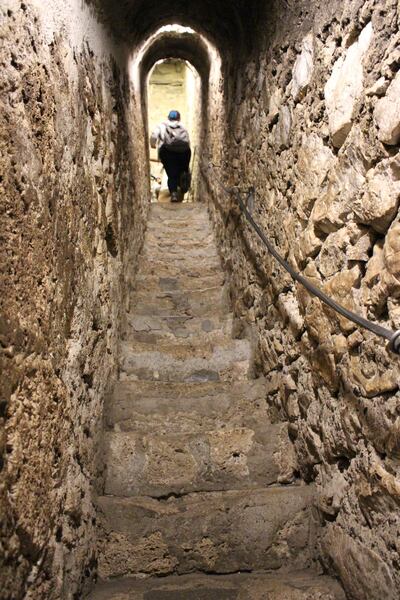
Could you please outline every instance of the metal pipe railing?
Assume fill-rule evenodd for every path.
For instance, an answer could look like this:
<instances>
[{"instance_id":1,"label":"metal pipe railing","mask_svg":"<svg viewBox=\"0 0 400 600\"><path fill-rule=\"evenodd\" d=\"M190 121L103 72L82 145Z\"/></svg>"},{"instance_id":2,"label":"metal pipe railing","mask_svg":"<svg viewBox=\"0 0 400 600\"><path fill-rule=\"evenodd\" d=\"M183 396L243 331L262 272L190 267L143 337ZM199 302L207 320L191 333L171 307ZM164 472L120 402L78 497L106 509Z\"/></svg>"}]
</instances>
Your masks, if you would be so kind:
<instances>
[{"instance_id":1,"label":"metal pipe railing","mask_svg":"<svg viewBox=\"0 0 400 600\"><path fill-rule=\"evenodd\" d=\"M373 322L346 308L329 296L305 277L299 273L284 259L271 242L262 228L257 224L242 197L240 191L236 188L230 188L226 187L218 176L213 172L213 178L227 195L234 196L239 207L249 223L269 252L290 275L293 279L301 284L311 293L336 312L361 327L368 330L376 335L388 340L388 348L392 353L400 354L400 330L395 331ZM213 168L209 166L201 166L200 171L202 175L206 180L208 185L210 185L209 181L205 173L205 170L211 171ZM249 204L253 202L255 192L254 188L250 188L247 200Z\"/></svg>"}]
</instances>

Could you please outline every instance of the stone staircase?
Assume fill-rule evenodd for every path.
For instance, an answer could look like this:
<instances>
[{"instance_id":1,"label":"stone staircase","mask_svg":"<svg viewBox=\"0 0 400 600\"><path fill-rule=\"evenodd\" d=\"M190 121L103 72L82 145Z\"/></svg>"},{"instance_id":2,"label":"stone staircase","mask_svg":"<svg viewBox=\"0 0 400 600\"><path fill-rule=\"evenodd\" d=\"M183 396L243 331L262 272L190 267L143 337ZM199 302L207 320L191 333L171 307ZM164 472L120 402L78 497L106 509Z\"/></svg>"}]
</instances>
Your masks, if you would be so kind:
<instances>
[{"instance_id":1,"label":"stone staircase","mask_svg":"<svg viewBox=\"0 0 400 600\"><path fill-rule=\"evenodd\" d=\"M101 526L99 556L99 573L101 580L91 595L91 600L200 600L204 599L343 600L344 596L336 582L315 572L310 508L313 500L313 488L296 482L286 428L281 424L271 424L267 417L263 379L251 379L252 355L248 339L232 339L232 319L226 299L223 274L205 206L193 204L175 205L161 204L152 206L146 239L132 302L127 335L122 345L120 379L106 408L104 440L105 472L104 495L98 499Z\"/></svg>"}]
</instances>

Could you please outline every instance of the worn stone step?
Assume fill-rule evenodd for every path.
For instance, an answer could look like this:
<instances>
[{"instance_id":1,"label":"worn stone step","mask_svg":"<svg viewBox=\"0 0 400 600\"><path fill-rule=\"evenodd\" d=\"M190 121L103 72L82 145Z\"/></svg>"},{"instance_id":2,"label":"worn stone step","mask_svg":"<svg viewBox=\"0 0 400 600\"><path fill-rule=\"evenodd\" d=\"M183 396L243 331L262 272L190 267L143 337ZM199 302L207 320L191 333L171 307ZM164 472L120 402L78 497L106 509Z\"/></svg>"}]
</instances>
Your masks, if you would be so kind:
<instances>
[{"instance_id":1,"label":"worn stone step","mask_svg":"<svg viewBox=\"0 0 400 600\"><path fill-rule=\"evenodd\" d=\"M146 234L144 248L146 250L156 251L164 247L166 255L174 253L170 250L173 248L177 251L180 250L183 254L193 249L209 248L215 252L216 246L214 236L211 230L202 226L196 229L168 228L155 228L149 225Z\"/></svg>"},{"instance_id":2,"label":"worn stone step","mask_svg":"<svg viewBox=\"0 0 400 600\"><path fill-rule=\"evenodd\" d=\"M229 313L229 308L226 295L226 291L220 285L209 289L191 290L154 291L151 295L147 291L139 290L132 295L131 306L132 312L136 315L167 316L173 315L178 316L185 315L183 316L203 317L208 315L212 317Z\"/></svg>"},{"instance_id":3,"label":"worn stone step","mask_svg":"<svg viewBox=\"0 0 400 600\"><path fill-rule=\"evenodd\" d=\"M207 218L195 221L173 221L169 220L158 221L150 218L147 225L146 235L151 239L158 239L162 240L173 239L176 241L193 239L197 241L209 239L213 232L210 223Z\"/></svg>"},{"instance_id":4,"label":"worn stone step","mask_svg":"<svg viewBox=\"0 0 400 600\"><path fill-rule=\"evenodd\" d=\"M164 316L142 315L129 314L127 319L128 323L128 327L125 338L151 344L154 343L161 344L170 343L175 344L179 343L183 345L193 345L197 340L206 346L211 345L222 344L228 338L232 338L232 315L206 315L203 317L195 317L188 315L170 315Z\"/></svg>"},{"instance_id":5,"label":"worn stone step","mask_svg":"<svg viewBox=\"0 0 400 600\"><path fill-rule=\"evenodd\" d=\"M178 224L178 227L174 229L171 225L167 225L163 226L159 224L153 226L150 221L148 225L145 236L144 250L148 250L152 252L162 248L168 253L174 253L179 251L185 253L189 253L206 249L215 253L217 247L213 230L209 224L201 223L191 229L182 229L182 224Z\"/></svg>"},{"instance_id":6,"label":"worn stone step","mask_svg":"<svg viewBox=\"0 0 400 600\"><path fill-rule=\"evenodd\" d=\"M176 234L180 233L184 236L191 232L198 234L203 234L203 237L213 232L207 211L202 210L198 211L176 211L174 212L155 209L151 207L147 224L147 233L154 234L155 237L162 237L159 233Z\"/></svg>"},{"instance_id":7,"label":"worn stone step","mask_svg":"<svg viewBox=\"0 0 400 600\"><path fill-rule=\"evenodd\" d=\"M210 228L210 223L208 213L206 209L202 208L195 210L189 210L184 207L181 209L174 210L172 211L168 209L153 206L150 208L149 223L158 225L158 227L164 227L183 223L188 224L194 227L200 223L204 224Z\"/></svg>"},{"instance_id":8,"label":"worn stone step","mask_svg":"<svg viewBox=\"0 0 400 600\"><path fill-rule=\"evenodd\" d=\"M170 216L166 215L157 217L152 213L150 216L148 223L148 231L157 233L155 234L160 236L160 232L165 232L170 234L175 233L178 237L180 234L185 235L190 233L207 234L211 232L210 220L206 214L198 214L191 218L190 215L180 215L180 219L175 215Z\"/></svg>"},{"instance_id":9,"label":"worn stone step","mask_svg":"<svg viewBox=\"0 0 400 600\"><path fill-rule=\"evenodd\" d=\"M238 573L223 575L194 574L159 578L155 577L143 579L130 578L99 582L87 600L346 600L345 594L338 582L331 578L311 570L303 570L286 573Z\"/></svg>"},{"instance_id":10,"label":"worn stone step","mask_svg":"<svg viewBox=\"0 0 400 600\"><path fill-rule=\"evenodd\" d=\"M145 257L143 255L140 262L140 268L138 272L139 277L147 274L151 276L179 278L181 276L187 279L187 281L195 281L203 278L221 274L221 267L219 259L215 258L200 258L195 261L175 260L171 259L169 260Z\"/></svg>"},{"instance_id":11,"label":"worn stone step","mask_svg":"<svg viewBox=\"0 0 400 600\"><path fill-rule=\"evenodd\" d=\"M170 224L152 226L151 221L146 231L145 238L144 250L155 251L159 249L164 248L167 254L170 252L175 253L179 251L185 254L195 252L203 252L204 250L215 253L217 248L213 231L209 223L204 221L196 225L192 224L186 229L183 228L183 223Z\"/></svg>"},{"instance_id":12,"label":"worn stone step","mask_svg":"<svg viewBox=\"0 0 400 600\"><path fill-rule=\"evenodd\" d=\"M313 538L310 523L310 510L313 500L314 491L312 486L292 486L271 487L266 489L196 493L182 497L159 500L146 497L124 498L105 496L98 498L102 527L101 544L99 550L99 573L102 578L128 576L142 573L164 575L175 573L183 574L198 571L217 573L230 573L239 571L299 568L308 568L312 562Z\"/></svg>"},{"instance_id":13,"label":"worn stone step","mask_svg":"<svg viewBox=\"0 0 400 600\"><path fill-rule=\"evenodd\" d=\"M152 247L146 244L142 252L142 257L146 257L148 258L155 257L167 261L174 260L195 261L199 259L207 259L209 258L215 260L219 258L216 248L215 243L206 245L205 244L191 245L188 244L183 247L175 243L174 247L165 247L165 245L155 245Z\"/></svg>"},{"instance_id":14,"label":"worn stone step","mask_svg":"<svg viewBox=\"0 0 400 600\"><path fill-rule=\"evenodd\" d=\"M230 381L234 379L246 379L250 373L250 365L251 351L249 342L245 340L237 340L227 339L226 344L213 347L174 345L157 350L152 350L145 344L132 346L128 343L123 342L120 361L120 368L122 373L135 378L149 380L180 381L191 382L218 381Z\"/></svg>"},{"instance_id":15,"label":"worn stone step","mask_svg":"<svg viewBox=\"0 0 400 600\"><path fill-rule=\"evenodd\" d=\"M255 427L260 422L268 422L267 407L265 400L265 380L260 378L253 380L247 380L236 382L177 383L153 381L118 381L112 395L107 401L105 407L105 425L109 430L124 431L136 431L140 433L173 433L203 432L218 427Z\"/></svg>"},{"instance_id":16,"label":"worn stone step","mask_svg":"<svg viewBox=\"0 0 400 600\"><path fill-rule=\"evenodd\" d=\"M187 274L180 274L176 277L161 277L157 274L141 273L136 275L133 280L131 286L132 290L142 291L151 294L160 291L167 292L180 290L193 292L197 290L203 290L218 287L223 287L226 278L222 272L217 272L204 277L200 277L194 278Z\"/></svg>"},{"instance_id":17,"label":"worn stone step","mask_svg":"<svg viewBox=\"0 0 400 600\"><path fill-rule=\"evenodd\" d=\"M195 202L191 203L186 202L182 203L173 204L169 203L153 203L151 206L151 213L154 215L159 215L164 216L165 214L176 215L177 219L180 215L183 219L183 217L189 215L195 215L200 213L207 214L207 205L203 203Z\"/></svg>"},{"instance_id":18,"label":"worn stone step","mask_svg":"<svg viewBox=\"0 0 400 600\"><path fill-rule=\"evenodd\" d=\"M208 491L262 487L277 483L280 475L279 460L281 429L279 424L260 423L256 430L245 427L230 428L226 427L198 433L152 433L142 434L130 431L126 432L109 432L105 435L104 456L106 471L105 494L119 496L141 496L164 497L170 494L181 494L197 491Z\"/></svg>"},{"instance_id":19,"label":"worn stone step","mask_svg":"<svg viewBox=\"0 0 400 600\"><path fill-rule=\"evenodd\" d=\"M232 315L216 315L218 316L208 315L201 317L194 317L187 315L154 316L150 315L132 315L128 317L128 327L126 331L126 338L149 344L154 343L163 345L167 344L187 346L200 345L207 347L226 344L228 339L232 339L232 330L233 324Z\"/></svg>"},{"instance_id":20,"label":"worn stone step","mask_svg":"<svg viewBox=\"0 0 400 600\"><path fill-rule=\"evenodd\" d=\"M189 273L193 268L193 272L202 274L203 270L206 274L210 274L218 269L221 273L221 268L219 256L215 253L200 252L200 249L197 253L187 254L181 252L177 253L156 252L150 253L144 251L141 255L141 260L138 272L140 274L147 272L147 267L173 266L181 268L183 273Z\"/></svg>"}]
</instances>

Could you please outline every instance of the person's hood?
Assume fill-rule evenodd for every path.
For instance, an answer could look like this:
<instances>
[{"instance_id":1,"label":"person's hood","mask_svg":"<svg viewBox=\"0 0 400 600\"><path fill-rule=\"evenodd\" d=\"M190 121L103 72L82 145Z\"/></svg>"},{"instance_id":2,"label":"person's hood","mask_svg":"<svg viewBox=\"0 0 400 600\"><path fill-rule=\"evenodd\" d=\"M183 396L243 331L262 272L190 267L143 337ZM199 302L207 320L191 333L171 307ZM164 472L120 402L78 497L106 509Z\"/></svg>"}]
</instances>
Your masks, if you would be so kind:
<instances>
[{"instance_id":1,"label":"person's hood","mask_svg":"<svg viewBox=\"0 0 400 600\"><path fill-rule=\"evenodd\" d=\"M168 120L167 123L169 127L175 128L181 125L181 123L180 121L172 120Z\"/></svg>"}]
</instances>

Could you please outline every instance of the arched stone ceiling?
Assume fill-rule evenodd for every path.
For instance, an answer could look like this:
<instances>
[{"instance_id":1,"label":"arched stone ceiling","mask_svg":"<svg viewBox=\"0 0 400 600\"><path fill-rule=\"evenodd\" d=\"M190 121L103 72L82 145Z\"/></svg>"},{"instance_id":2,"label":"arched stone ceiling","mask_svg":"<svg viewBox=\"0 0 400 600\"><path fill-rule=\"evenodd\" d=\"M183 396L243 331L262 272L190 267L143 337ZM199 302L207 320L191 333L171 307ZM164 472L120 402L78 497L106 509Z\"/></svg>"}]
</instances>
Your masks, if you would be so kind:
<instances>
[{"instance_id":1,"label":"arched stone ceiling","mask_svg":"<svg viewBox=\"0 0 400 600\"><path fill-rule=\"evenodd\" d=\"M89 4L93 5L100 14L100 18L109 25L117 38L135 46L141 45L147 38L164 25L175 23L192 28L197 32L206 36L220 51L240 52L251 43L252 33L259 22L260 11L265 9L270 2L266 0L86 0Z\"/></svg>"},{"instance_id":2,"label":"arched stone ceiling","mask_svg":"<svg viewBox=\"0 0 400 600\"><path fill-rule=\"evenodd\" d=\"M207 47L199 35L187 33L165 32L158 35L144 54L141 63L141 70L142 76L146 75L157 61L166 58L178 58L189 61L197 70L203 81L208 81L210 66L210 59Z\"/></svg>"}]
</instances>

